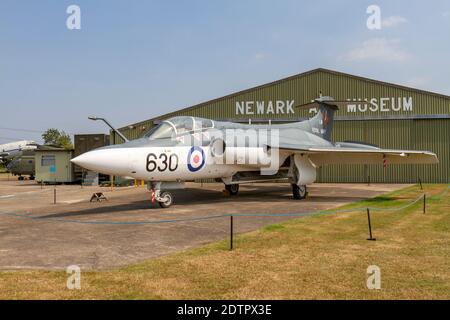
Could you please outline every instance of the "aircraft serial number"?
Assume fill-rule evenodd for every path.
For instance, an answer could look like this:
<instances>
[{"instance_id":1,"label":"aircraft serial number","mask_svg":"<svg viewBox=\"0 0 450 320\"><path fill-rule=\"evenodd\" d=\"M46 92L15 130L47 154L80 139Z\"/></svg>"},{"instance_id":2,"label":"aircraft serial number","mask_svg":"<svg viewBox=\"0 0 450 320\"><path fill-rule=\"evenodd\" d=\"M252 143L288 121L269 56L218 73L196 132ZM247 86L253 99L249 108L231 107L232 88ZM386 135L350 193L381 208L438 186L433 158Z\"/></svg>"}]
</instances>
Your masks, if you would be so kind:
<instances>
[{"instance_id":1,"label":"aircraft serial number","mask_svg":"<svg viewBox=\"0 0 450 320\"><path fill-rule=\"evenodd\" d=\"M169 155L165 153L161 153L158 158L157 154L151 153L147 155L146 171L150 172L154 172L153 171L157 170L161 172L168 170L170 171L174 171L177 169L178 165L178 157L177 155L173 153Z\"/></svg>"}]
</instances>

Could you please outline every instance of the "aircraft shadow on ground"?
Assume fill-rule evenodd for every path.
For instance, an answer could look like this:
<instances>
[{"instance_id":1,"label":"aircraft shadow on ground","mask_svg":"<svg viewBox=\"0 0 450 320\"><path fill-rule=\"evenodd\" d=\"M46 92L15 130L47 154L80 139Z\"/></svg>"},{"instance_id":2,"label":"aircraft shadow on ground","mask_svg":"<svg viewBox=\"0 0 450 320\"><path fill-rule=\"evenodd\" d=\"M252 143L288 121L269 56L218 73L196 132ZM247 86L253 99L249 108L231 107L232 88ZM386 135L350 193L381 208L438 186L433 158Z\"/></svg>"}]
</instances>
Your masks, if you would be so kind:
<instances>
[{"instance_id":1,"label":"aircraft shadow on ground","mask_svg":"<svg viewBox=\"0 0 450 320\"><path fill-rule=\"evenodd\" d=\"M176 202L170 209L161 209L157 203L152 206L150 199L150 193L148 199L132 200L131 198L128 203L113 204L110 202L104 202L98 203L99 206L59 213L50 214L38 217L41 219L52 218L61 218L68 217L98 215L112 213L127 212L139 210L153 210L157 213L165 213L170 214L177 213L173 209L191 205L216 204L231 202L234 203L242 203L256 201L256 202L279 203L289 201L296 201L301 209L302 203L312 202L321 203L327 202L342 203L354 202L363 199L362 197L345 195L347 196L311 196L304 200L293 200L290 192L290 188L286 188L258 186L249 190L242 190L238 196L224 196L221 191L216 190L194 189L175 190L173 193ZM126 201L129 196L125 196L113 200ZM211 212L211 208L207 211Z\"/></svg>"}]
</instances>

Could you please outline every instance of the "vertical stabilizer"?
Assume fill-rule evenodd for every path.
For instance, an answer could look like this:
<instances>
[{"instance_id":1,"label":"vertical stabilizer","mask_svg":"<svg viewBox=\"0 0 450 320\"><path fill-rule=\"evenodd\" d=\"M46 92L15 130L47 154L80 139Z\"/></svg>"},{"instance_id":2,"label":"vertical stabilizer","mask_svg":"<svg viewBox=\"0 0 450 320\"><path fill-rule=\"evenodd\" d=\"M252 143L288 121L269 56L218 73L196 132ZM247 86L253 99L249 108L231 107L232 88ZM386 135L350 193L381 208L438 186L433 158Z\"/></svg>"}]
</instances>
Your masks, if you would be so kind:
<instances>
[{"instance_id":1,"label":"vertical stabilizer","mask_svg":"<svg viewBox=\"0 0 450 320\"><path fill-rule=\"evenodd\" d=\"M312 133L326 140L331 141L331 136L334 118L334 114L338 109L337 105L333 105L333 98L329 97L321 97L315 100L319 105L317 114L313 118L309 119L309 122L311 127Z\"/></svg>"}]
</instances>

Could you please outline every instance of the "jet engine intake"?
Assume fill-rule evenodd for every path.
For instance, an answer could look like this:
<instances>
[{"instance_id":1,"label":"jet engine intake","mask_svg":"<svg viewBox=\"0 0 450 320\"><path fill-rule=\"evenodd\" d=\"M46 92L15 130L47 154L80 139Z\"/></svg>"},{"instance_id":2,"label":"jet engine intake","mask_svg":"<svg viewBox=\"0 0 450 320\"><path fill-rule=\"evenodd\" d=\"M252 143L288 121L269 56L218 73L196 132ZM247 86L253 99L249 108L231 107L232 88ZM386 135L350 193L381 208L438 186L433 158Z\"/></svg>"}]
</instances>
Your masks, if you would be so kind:
<instances>
[{"instance_id":1,"label":"jet engine intake","mask_svg":"<svg viewBox=\"0 0 450 320\"><path fill-rule=\"evenodd\" d=\"M213 140L210 145L211 151L211 155L215 158L219 158L223 157L224 154L226 149L226 145L224 141L225 140L219 139L221 138L217 138Z\"/></svg>"}]
</instances>

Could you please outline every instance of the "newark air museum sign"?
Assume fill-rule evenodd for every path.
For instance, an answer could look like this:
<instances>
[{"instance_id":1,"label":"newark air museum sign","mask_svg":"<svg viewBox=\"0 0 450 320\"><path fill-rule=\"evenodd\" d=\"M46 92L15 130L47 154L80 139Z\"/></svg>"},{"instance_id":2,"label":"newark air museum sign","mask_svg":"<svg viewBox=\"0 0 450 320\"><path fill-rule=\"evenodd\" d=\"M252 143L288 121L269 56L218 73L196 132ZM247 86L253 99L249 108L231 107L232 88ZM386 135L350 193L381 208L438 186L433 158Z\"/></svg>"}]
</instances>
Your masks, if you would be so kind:
<instances>
[{"instance_id":1,"label":"newark air museum sign","mask_svg":"<svg viewBox=\"0 0 450 320\"><path fill-rule=\"evenodd\" d=\"M345 108L348 113L362 113L389 112L413 112L413 97L383 97L381 98L360 99L362 98L345 99L350 102ZM250 116L255 115L278 115L283 114L287 115L291 114L295 114L294 108L295 104L295 100L270 100L268 101L236 101L235 106L235 115L242 115ZM317 113L317 108L310 108L309 113Z\"/></svg>"}]
</instances>

